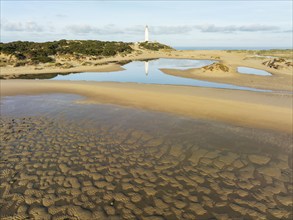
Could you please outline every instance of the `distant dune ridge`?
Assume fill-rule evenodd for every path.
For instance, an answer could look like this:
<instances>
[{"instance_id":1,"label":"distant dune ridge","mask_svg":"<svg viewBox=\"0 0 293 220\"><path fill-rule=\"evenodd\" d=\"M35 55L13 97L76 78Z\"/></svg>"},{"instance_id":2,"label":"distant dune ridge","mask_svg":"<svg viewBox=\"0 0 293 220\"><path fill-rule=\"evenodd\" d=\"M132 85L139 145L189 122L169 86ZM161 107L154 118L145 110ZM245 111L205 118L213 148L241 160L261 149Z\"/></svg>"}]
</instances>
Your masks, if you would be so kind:
<instances>
[{"instance_id":1,"label":"distant dune ridge","mask_svg":"<svg viewBox=\"0 0 293 220\"><path fill-rule=\"evenodd\" d=\"M0 51L1 55L5 55L9 57L2 57L1 62L1 66L12 65L16 67L28 65L34 65L42 63L54 63L58 66L63 64L56 62L62 58L72 60L96 60L101 59L104 57L109 57L119 55L124 56L135 51L135 50L144 49L156 51L163 49L172 49L171 47L156 42L156 43L149 42L131 43L108 41L86 40L62 40L58 41L39 43L23 41L19 41L7 43L0 43Z\"/></svg>"}]
</instances>

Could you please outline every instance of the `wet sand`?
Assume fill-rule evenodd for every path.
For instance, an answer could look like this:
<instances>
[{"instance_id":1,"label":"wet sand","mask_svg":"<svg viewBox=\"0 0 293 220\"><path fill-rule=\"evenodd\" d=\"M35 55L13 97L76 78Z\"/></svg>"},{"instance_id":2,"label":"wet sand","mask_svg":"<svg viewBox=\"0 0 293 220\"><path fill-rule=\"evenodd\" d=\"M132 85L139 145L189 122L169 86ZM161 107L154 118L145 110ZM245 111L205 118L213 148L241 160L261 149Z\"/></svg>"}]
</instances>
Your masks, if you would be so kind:
<instances>
[{"instance_id":1,"label":"wet sand","mask_svg":"<svg viewBox=\"0 0 293 220\"><path fill-rule=\"evenodd\" d=\"M84 103L102 103L117 104L127 106L170 113L197 118L210 119L248 127L263 128L292 133L292 94L280 93L263 93L231 90L204 88L179 86L157 85L147 85L131 83L108 83L86 82L52 81L42 80L43 81L21 80L1 80L1 96L28 94L61 93L70 93L84 96L87 99L80 101Z\"/></svg>"},{"instance_id":2,"label":"wet sand","mask_svg":"<svg viewBox=\"0 0 293 220\"><path fill-rule=\"evenodd\" d=\"M233 72L202 76L209 80L241 85L251 85L252 87L287 91L277 92L254 92L181 86L149 85L122 83L74 82L39 80L1 80L0 127L0 219L175 219L292 219L293 197L292 176L292 94L287 92L292 89L292 76L287 71L272 70L273 78L243 76ZM214 52L184 52L176 51L169 54L148 53L139 56L144 58L163 57L226 60L236 63L243 59L243 54L229 54L222 51L219 59ZM245 60L245 64L250 67L261 68L259 61ZM47 69L39 70L34 68L33 73L45 73ZM30 73L17 68L17 74ZM193 70L188 70L187 74L193 74ZM119 66L115 65L116 70L120 70ZM183 72L176 72L179 76Z\"/></svg>"},{"instance_id":3,"label":"wet sand","mask_svg":"<svg viewBox=\"0 0 293 220\"><path fill-rule=\"evenodd\" d=\"M292 219L292 148L291 135L281 132L241 127L207 120L197 120L166 114L110 105L93 104L83 105L73 103L83 97L62 94L58 95L47 95L6 97L1 99L1 122L0 189L0 219L7 219L181 219Z\"/></svg>"},{"instance_id":4,"label":"wet sand","mask_svg":"<svg viewBox=\"0 0 293 220\"><path fill-rule=\"evenodd\" d=\"M68 69L61 68L55 67L45 67L45 64L40 64L43 66L41 67L30 66L20 67L1 67L1 72L0 76L3 75L8 77L6 78L12 78L16 77L16 78L23 75L32 74L40 75L41 74L47 74L56 73L60 74L65 73L69 73L90 72L107 72L122 71L123 69L124 68L117 64L110 63L108 64L104 64L96 66L81 66L80 64Z\"/></svg>"},{"instance_id":5,"label":"wet sand","mask_svg":"<svg viewBox=\"0 0 293 220\"><path fill-rule=\"evenodd\" d=\"M243 74L235 72L233 73L222 73L218 74L217 72L208 73L204 73L199 70L191 69L187 70L165 69L160 70L165 73L170 75L201 80L206 81L213 82L230 84L235 85L261 89L266 89L278 91L288 91L293 92L293 75L285 75L280 74L269 76L261 76L250 74Z\"/></svg>"}]
</instances>

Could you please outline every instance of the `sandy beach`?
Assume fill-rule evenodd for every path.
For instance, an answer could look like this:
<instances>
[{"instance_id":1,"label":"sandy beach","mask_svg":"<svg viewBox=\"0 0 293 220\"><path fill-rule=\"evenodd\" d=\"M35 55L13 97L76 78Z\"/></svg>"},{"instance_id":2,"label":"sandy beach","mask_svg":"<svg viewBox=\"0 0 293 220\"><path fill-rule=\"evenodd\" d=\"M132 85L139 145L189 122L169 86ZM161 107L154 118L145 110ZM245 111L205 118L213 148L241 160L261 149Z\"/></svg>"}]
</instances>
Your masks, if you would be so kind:
<instances>
[{"instance_id":1,"label":"sandy beach","mask_svg":"<svg viewBox=\"0 0 293 220\"><path fill-rule=\"evenodd\" d=\"M107 103L116 104L140 108L177 114L187 116L211 119L233 123L244 126L249 126L283 131L288 133L292 132L292 95L287 94L269 93L263 93L240 91L235 91L219 89L158 85L143 85L127 83L109 83L50 81L10 80L1 80L1 97L14 95L54 93L70 93L77 94L87 97L82 103Z\"/></svg>"},{"instance_id":2,"label":"sandy beach","mask_svg":"<svg viewBox=\"0 0 293 220\"><path fill-rule=\"evenodd\" d=\"M293 99L292 1L258 1L77 1L11 1L1 1L0 66L0 220L293 220Z\"/></svg>"},{"instance_id":3,"label":"sandy beach","mask_svg":"<svg viewBox=\"0 0 293 220\"><path fill-rule=\"evenodd\" d=\"M275 69L264 65L263 63L268 60L270 60L273 58L269 58L254 56L244 51L240 52L234 51L230 52L224 51L187 51L181 53L185 54L182 56L191 58L198 57L202 59L210 57L211 58L217 58L219 62L229 69L224 71L216 67L209 69L201 68L184 70L164 69L160 69L165 73L177 76L181 76L184 77L223 83L227 83L241 86L245 86L262 89L283 90L292 91L293 89L292 83L293 83L292 67L286 67L279 69ZM237 71L237 67L246 67L253 68L267 71L273 75L269 77L250 74L242 74ZM290 54L286 54L289 55L288 60L292 63L293 60Z\"/></svg>"},{"instance_id":4,"label":"sandy beach","mask_svg":"<svg viewBox=\"0 0 293 220\"><path fill-rule=\"evenodd\" d=\"M292 119L293 96L292 91L292 60L288 51L272 56L256 55L250 51L178 51L172 50L150 51L137 48L133 53L92 60L87 57L79 61L72 56L55 58L57 62L16 67L9 65L1 67L0 94L1 117L0 122L1 135L0 176L0 218L4 220L13 219L81 219L85 220L132 219L239 219L244 216L249 219L292 219ZM211 88L176 84L172 85L155 84L58 80L43 80L69 73L90 72L96 75L116 71L123 76L123 65L132 61L143 60L165 58L215 61L202 67L185 69L160 69L163 73L175 76L241 86L237 89ZM265 70L273 75L267 76L241 74L236 71L239 66ZM264 90L249 90L253 88Z\"/></svg>"}]
</instances>

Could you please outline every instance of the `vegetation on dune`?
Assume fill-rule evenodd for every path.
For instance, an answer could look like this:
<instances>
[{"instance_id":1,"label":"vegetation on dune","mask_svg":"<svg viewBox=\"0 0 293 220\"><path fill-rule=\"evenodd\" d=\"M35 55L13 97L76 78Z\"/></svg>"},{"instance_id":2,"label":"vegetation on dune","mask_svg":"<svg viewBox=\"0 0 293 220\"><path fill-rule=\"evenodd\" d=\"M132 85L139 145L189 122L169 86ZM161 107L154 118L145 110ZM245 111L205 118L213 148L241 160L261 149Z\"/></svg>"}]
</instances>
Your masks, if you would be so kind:
<instances>
[{"instance_id":1,"label":"vegetation on dune","mask_svg":"<svg viewBox=\"0 0 293 220\"><path fill-rule=\"evenodd\" d=\"M241 53L245 53L253 55L264 56L271 56L283 58L290 59L292 59L293 51L292 49L270 49L268 50L227 50L225 51L229 53L234 52Z\"/></svg>"},{"instance_id":2,"label":"vegetation on dune","mask_svg":"<svg viewBox=\"0 0 293 220\"><path fill-rule=\"evenodd\" d=\"M292 53L293 51L292 49L276 49L260 50L240 50L234 49L236 50L225 50L228 52L243 52L257 54L259 53L264 54L279 53Z\"/></svg>"},{"instance_id":3,"label":"vegetation on dune","mask_svg":"<svg viewBox=\"0 0 293 220\"><path fill-rule=\"evenodd\" d=\"M293 57L293 50L291 49L273 49L271 50L261 50L257 51L257 55L269 56L280 57L278 58L292 59Z\"/></svg>"},{"instance_id":4,"label":"vegetation on dune","mask_svg":"<svg viewBox=\"0 0 293 220\"><path fill-rule=\"evenodd\" d=\"M229 72L229 67L221 63L216 63L203 67L204 70L215 71Z\"/></svg>"},{"instance_id":5,"label":"vegetation on dune","mask_svg":"<svg viewBox=\"0 0 293 220\"><path fill-rule=\"evenodd\" d=\"M100 59L103 57L107 57L114 56L119 54L123 56L130 53L134 51L132 47L133 43L117 42L108 41L86 40L61 40L57 41L40 43L25 41L18 41L7 43L0 43L0 54L4 54L14 58L13 64L15 67L34 64L55 62L56 56L72 56L77 59L85 58L90 56L92 60ZM143 42L138 44L140 48L149 50L158 51L162 49L173 49L166 45L155 42ZM8 63L1 60L0 66L4 66L10 63Z\"/></svg>"},{"instance_id":6,"label":"vegetation on dune","mask_svg":"<svg viewBox=\"0 0 293 220\"><path fill-rule=\"evenodd\" d=\"M156 42L151 42L145 41L147 42L143 42L139 43L139 47L145 49L149 50L158 51L162 49L172 50L174 49L169 46Z\"/></svg>"},{"instance_id":7,"label":"vegetation on dune","mask_svg":"<svg viewBox=\"0 0 293 220\"><path fill-rule=\"evenodd\" d=\"M285 60L286 59L279 58L276 58L269 60L262 63L264 65L270 67L268 68L281 69L285 67L293 67L293 63Z\"/></svg>"},{"instance_id":8,"label":"vegetation on dune","mask_svg":"<svg viewBox=\"0 0 293 220\"><path fill-rule=\"evenodd\" d=\"M24 41L19 41L7 43L0 43L0 52L8 55L12 55L19 61L23 61L17 65L21 65L24 63L34 64L43 63L54 62L54 56L59 55L65 55L88 56L112 56L116 55L120 53L129 53L134 50L130 47L131 43L102 41L90 40L80 40L76 41L70 40L61 40L57 41L40 43Z\"/></svg>"}]
</instances>

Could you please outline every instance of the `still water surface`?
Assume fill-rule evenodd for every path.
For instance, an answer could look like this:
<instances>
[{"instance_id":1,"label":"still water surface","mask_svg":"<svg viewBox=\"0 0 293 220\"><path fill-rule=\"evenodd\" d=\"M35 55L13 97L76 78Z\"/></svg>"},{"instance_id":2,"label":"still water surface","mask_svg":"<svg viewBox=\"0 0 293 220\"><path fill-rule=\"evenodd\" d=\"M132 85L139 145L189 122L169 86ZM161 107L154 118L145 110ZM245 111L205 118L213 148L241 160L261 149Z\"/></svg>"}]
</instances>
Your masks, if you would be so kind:
<instances>
[{"instance_id":1,"label":"still water surface","mask_svg":"<svg viewBox=\"0 0 293 220\"><path fill-rule=\"evenodd\" d=\"M115 72L90 72L74 73L66 75L58 75L53 78L53 80L77 80L105 82L130 82L134 83L155 84L177 85L194 86L206 87L215 88L232 89L254 91L266 91L263 90L246 87L231 85L232 84L217 83L199 80L174 76L163 73L160 69L163 68L188 69L191 68L200 68L204 66L209 65L215 62L211 60L199 60L177 59L160 59L149 61L135 61L123 66L126 70Z\"/></svg>"},{"instance_id":2,"label":"still water surface","mask_svg":"<svg viewBox=\"0 0 293 220\"><path fill-rule=\"evenodd\" d=\"M263 76L270 76L273 74L270 74L270 73L266 71L253 68L245 67L238 67L237 70L239 73L246 74L258 75Z\"/></svg>"}]
</instances>

